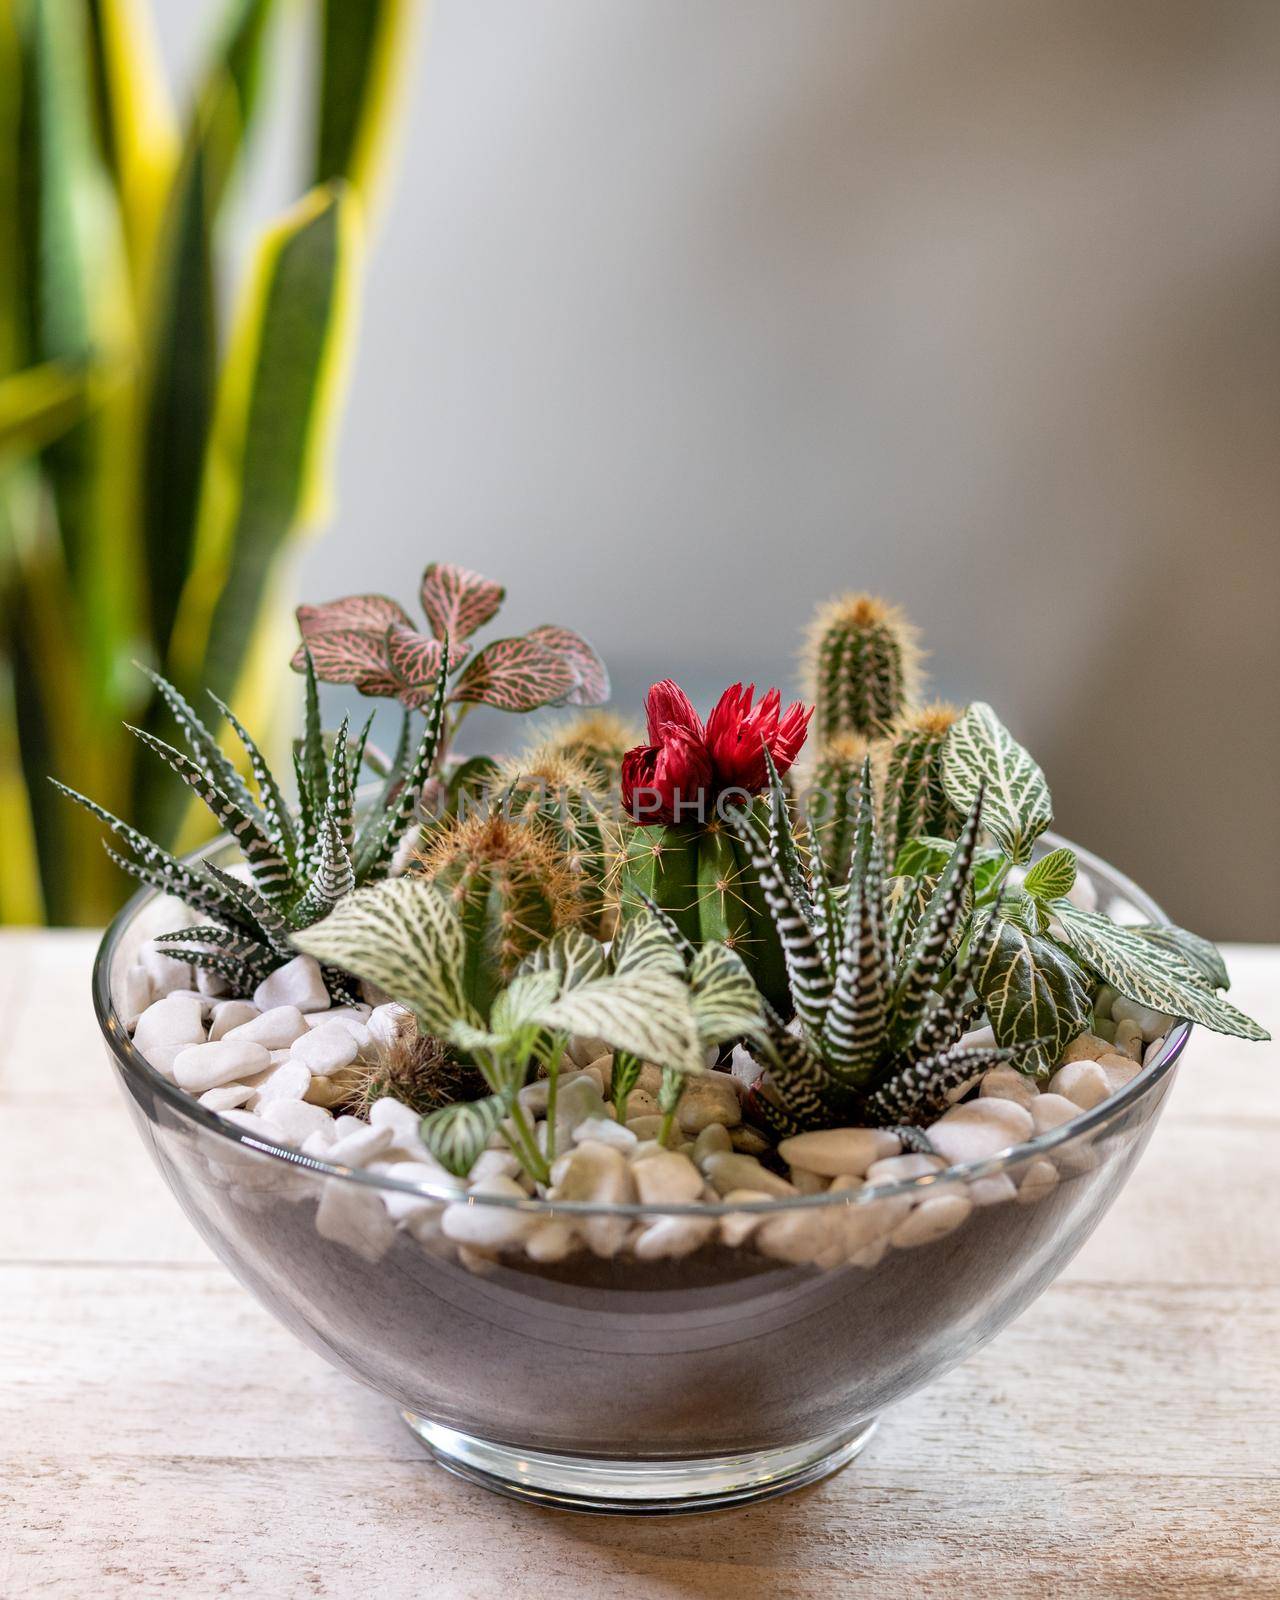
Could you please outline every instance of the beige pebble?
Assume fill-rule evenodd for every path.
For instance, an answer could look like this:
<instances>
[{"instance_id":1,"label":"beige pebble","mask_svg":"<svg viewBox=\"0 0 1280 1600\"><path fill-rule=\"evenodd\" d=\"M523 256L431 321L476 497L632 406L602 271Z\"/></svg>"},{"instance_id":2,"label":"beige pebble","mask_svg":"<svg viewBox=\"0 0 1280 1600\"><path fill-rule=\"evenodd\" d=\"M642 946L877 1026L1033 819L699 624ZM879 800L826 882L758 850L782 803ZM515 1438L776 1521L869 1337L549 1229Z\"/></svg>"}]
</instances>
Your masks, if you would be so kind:
<instances>
[{"instance_id":1,"label":"beige pebble","mask_svg":"<svg viewBox=\"0 0 1280 1600\"><path fill-rule=\"evenodd\" d=\"M687 1134L695 1136L711 1123L718 1123L727 1128L737 1125L741 1120L741 1103L736 1082L729 1074L711 1070L691 1079L681 1096L677 1111L677 1119L682 1130Z\"/></svg>"},{"instance_id":2,"label":"beige pebble","mask_svg":"<svg viewBox=\"0 0 1280 1600\"><path fill-rule=\"evenodd\" d=\"M1076 1103L1057 1093L1047 1092L1039 1097L1031 1112L1037 1134L1046 1133L1072 1120L1081 1114L1081 1109Z\"/></svg>"},{"instance_id":3,"label":"beige pebble","mask_svg":"<svg viewBox=\"0 0 1280 1600\"><path fill-rule=\"evenodd\" d=\"M731 1136L728 1130L721 1123L710 1123L698 1134L693 1146L693 1159L699 1163L708 1155L720 1151L730 1151L733 1147Z\"/></svg>"},{"instance_id":4,"label":"beige pebble","mask_svg":"<svg viewBox=\"0 0 1280 1600\"><path fill-rule=\"evenodd\" d=\"M1006 1099L1028 1110L1040 1091L1034 1081L1017 1069L1006 1066L998 1066L984 1074L979 1097Z\"/></svg>"},{"instance_id":5,"label":"beige pebble","mask_svg":"<svg viewBox=\"0 0 1280 1600\"><path fill-rule=\"evenodd\" d=\"M1058 1173L1055 1164L1044 1157L1031 1162L1027 1167L1018 1186L1018 1200L1023 1203L1032 1203L1041 1199L1053 1189L1058 1181Z\"/></svg>"},{"instance_id":6,"label":"beige pebble","mask_svg":"<svg viewBox=\"0 0 1280 1600\"><path fill-rule=\"evenodd\" d=\"M1109 1096L1111 1090L1105 1071L1095 1062L1074 1062L1060 1068L1050 1079L1048 1090L1051 1094L1062 1095L1084 1110L1091 1109Z\"/></svg>"},{"instance_id":7,"label":"beige pebble","mask_svg":"<svg viewBox=\"0 0 1280 1600\"><path fill-rule=\"evenodd\" d=\"M936 1123L927 1130L929 1139L940 1156L948 1163L965 1163L983 1160L1030 1138L1034 1127L1031 1113L1024 1107L1008 1099L980 1098L952 1108Z\"/></svg>"},{"instance_id":8,"label":"beige pebble","mask_svg":"<svg viewBox=\"0 0 1280 1600\"><path fill-rule=\"evenodd\" d=\"M1108 1041L1091 1032L1083 1032L1068 1045L1059 1064L1063 1065L1077 1061L1098 1059L1112 1047Z\"/></svg>"},{"instance_id":9,"label":"beige pebble","mask_svg":"<svg viewBox=\"0 0 1280 1600\"><path fill-rule=\"evenodd\" d=\"M1126 1055L1136 1062L1141 1062L1144 1043L1142 1028L1137 1022L1129 1018L1116 1021L1115 1048L1120 1053Z\"/></svg>"},{"instance_id":10,"label":"beige pebble","mask_svg":"<svg viewBox=\"0 0 1280 1600\"><path fill-rule=\"evenodd\" d=\"M973 1209L971 1201L965 1196L953 1192L926 1199L914 1207L910 1213L892 1232L890 1240L895 1247L902 1249L915 1247L935 1241L961 1225L968 1217Z\"/></svg>"},{"instance_id":11,"label":"beige pebble","mask_svg":"<svg viewBox=\"0 0 1280 1600\"><path fill-rule=\"evenodd\" d=\"M795 1265L812 1263L838 1242L838 1219L822 1207L790 1211L783 1215L767 1219L755 1233L753 1242L759 1250L773 1258Z\"/></svg>"},{"instance_id":12,"label":"beige pebble","mask_svg":"<svg viewBox=\"0 0 1280 1600\"><path fill-rule=\"evenodd\" d=\"M730 1130L730 1138L733 1149L741 1153L757 1156L763 1155L773 1148L771 1141L757 1129L745 1124L740 1124Z\"/></svg>"},{"instance_id":13,"label":"beige pebble","mask_svg":"<svg viewBox=\"0 0 1280 1600\"><path fill-rule=\"evenodd\" d=\"M766 1213L735 1212L726 1214L719 1219L721 1239L727 1245L735 1248L744 1243L765 1219ZM726 1204L755 1204L775 1198L761 1190L751 1189L735 1189L722 1196Z\"/></svg>"},{"instance_id":14,"label":"beige pebble","mask_svg":"<svg viewBox=\"0 0 1280 1600\"><path fill-rule=\"evenodd\" d=\"M1099 1059L1098 1064L1107 1076L1110 1092L1114 1094L1138 1076L1142 1069L1141 1063L1127 1055L1115 1053L1109 1053Z\"/></svg>"},{"instance_id":15,"label":"beige pebble","mask_svg":"<svg viewBox=\"0 0 1280 1600\"><path fill-rule=\"evenodd\" d=\"M672 1151L659 1151L632 1162L631 1175L641 1202L646 1205L691 1204L699 1198L703 1185L702 1176L697 1167L685 1156Z\"/></svg>"},{"instance_id":16,"label":"beige pebble","mask_svg":"<svg viewBox=\"0 0 1280 1600\"><path fill-rule=\"evenodd\" d=\"M682 1257L691 1253L709 1240L716 1230L717 1219L680 1216L661 1218L647 1226L636 1239L634 1249L637 1258L644 1260Z\"/></svg>"},{"instance_id":17,"label":"beige pebble","mask_svg":"<svg viewBox=\"0 0 1280 1600\"><path fill-rule=\"evenodd\" d=\"M754 1158L735 1152L714 1152L701 1163L704 1174L721 1196L735 1189L757 1189L781 1198L795 1196L798 1192L793 1185L765 1168Z\"/></svg>"},{"instance_id":18,"label":"beige pebble","mask_svg":"<svg viewBox=\"0 0 1280 1600\"><path fill-rule=\"evenodd\" d=\"M823 1130L801 1134L782 1141L778 1148L780 1157L790 1165L829 1177L852 1174L864 1175L874 1163L897 1156L902 1147L897 1137L883 1129L851 1128Z\"/></svg>"},{"instance_id":19,"label":"beige pebble","mask_svg":"<svg viewBox=\"0 0 1280 1600\"><path fill-rule=\"evenodd\" d=\"M945 1164L941 1159L918 1152L911 1152L884 1159L873 1163L866 1173L866 1181L869 1186L883 1186L917 1178L941 1170Z\"/></svg>"}]
</instances>

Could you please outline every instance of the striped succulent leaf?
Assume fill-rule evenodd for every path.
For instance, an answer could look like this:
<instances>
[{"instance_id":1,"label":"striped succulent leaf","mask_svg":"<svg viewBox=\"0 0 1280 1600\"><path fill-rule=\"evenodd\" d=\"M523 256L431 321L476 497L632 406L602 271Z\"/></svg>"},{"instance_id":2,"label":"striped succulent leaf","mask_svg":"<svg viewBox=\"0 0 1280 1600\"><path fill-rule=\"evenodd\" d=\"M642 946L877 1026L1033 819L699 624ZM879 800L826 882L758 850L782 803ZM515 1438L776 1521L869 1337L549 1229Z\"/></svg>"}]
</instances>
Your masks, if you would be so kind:
<instances>
[{"instance_id":1,"label":"striped succulent leaf","mask_svg":"<svg viewBox=\"0 0 1280 1600\"><path fill-rule=\"evenodd\" d=\"M918 1020L939 973L951 953L960 930L969 890L973 859L983 815L983 792L980 786L953 851L938 880L899 969L893 1003L895 1034L900 1041L909 1035Z\"/></svg>"},{"instance_id":2,"label":"striped succulent leaf","mask_svg":"<svg viewBox=\"0 0 1280 1600\"><path fill-rule=\"evenodd\" d=\"M422 1142L440 1164L454 1176L465 1177L492 1135L501 1124L507 1112L500 1096L491 1095L477 1101L453 1103L440 1108L422 1119L419 1132Z\"/></svg>"},{"instance_id":3,"label":"striped succulent leaf","mask_svg":"<svg viewBox=\"0 0 1280 1600\"><path fill-rule=\"evenodd\" d=\"M260 941L236 931L213 925L199 925L183 928L155 936L154 943L169 945L187 943L197 946L206 945L232 959L251 965L269 968L275 964L274 952Z\"/></svg>"},{"instance_id":4,"label":"striped succulent leaf","mask_svg":"<svg viewBox=\"0 0 1280 1600\"><path fill-rule=\"evenodd\" d=\"M251 993L270 971L270 962L256 963L240 959L228 952L207 950L183 946L171 946L166 952L174 959L186 963L195 968L214 973L226 980L238 994Z\"/></svg>"},{"instance_id":5,"label":"striped succulent leaf","mask_svg":"<svg viewBox=\"0 0 1280 1600\"><path fill-rule=\"evenodd\" d=\"M350 859L354 846L354 812L355 808L353 776L350 764L349 737L349 718L344 716L334 740L328 772L326 806L326 821L331 820L336 826L342 842L345 855Z\"/></svg>"},{"instance_id":6,"label":"striped succulent leaf","mask_svg":"<svg viewBox=\"0 0 1280 1600\"><path fill-rule=\"evenodd\" d=\"M821 1061L804 1039L790 1031L766 1010L765 1017L766 1032L763 1040L748 1039L747 1048L752 1057L767 1069L769 1078L781 1101L781 1108L771 1101L791 1134L808 1126L821 1125L828 1120L832 1104L833 1083ZM779 1131L783 1124L777 1120L770 1124L772 1131ZM766 1100L762 1093L757 1099Z\"/></svg>"},{"instance_id":7,"label":"striped succulent leaf","mask_svg":"<svg viewBox=\"0 0 1280 1600\"><path fill-rule=\"evenodd\" d=\"M339 818L330 805L321 824L318 852L310 882L303 896L292 909L291 918L296 928L306 927L327 916L336 905L355 889L355 877L350 855Z\"/></svg>"},{"instance_id":8,"label":"striped succulent leaf","mask_svg":"<svg viewBox=\"0 0 1280 1600\"><path fill-rule=\"evenodd\" d=\"M1143 934L1114 923L1099 914L1083 911L1064 900L1054 903L1053 914L1065 932L1060 941L1078 961L1095 972L1127 998L1169 1016L1195 1021L1217 1032L1257 1041L1270 1038L1265 1029L1207 988L1201 971L1178 949L1153 942Z\"/></svg>"},{"instance_id":9,"label":"striped succulent leaf","mask_svg":"<svg viewBox=\"0 0 1280 1600\"><path fill-rule=\"evenodd\" d=\"M651 914L658 920L674 944L686 964L691 961L696 953L696 948L681 930L670 914L642 889L637 889L637 896Z\"/></svg>"},{"instance_id":10,"label":"striped succulent leaf","mask_svg":"<svg viewBox=\"0 0 1280 1600\"><path fill-rule=\"evenodd\" d=\"M387 868L414 815L422 788L434 764L442 730L449 669L449 651L446 643L442 651L441 663L431 703L427 710L425 726L412 764L397 787L387 780L393 795L383 810L372 813L357 843L355 851L355 872L357 884L362 884L382 874Z\"/></svg>"},{"instance_id":11,"label":"striped succulent leaf","mask_svg":"<svg viewBox=\"0 0 1280 1600\"><path fill-rule=\"evenodd\" d=\"M871 814L871 803L867 789L859 840L854 853L842 947L822 1036L830 1070L842 1080L856 1084L865 1081L883 1051L892 975L886 944L882 857Z\"/></svg>"},{"instance_id":12,"label":"striped succulent leaf","mask_svg":"<svg viewBox=\"0 0 1280 1600\"><path fill-rule=\"evenodd\" d=\"M420 591L420 602L436 638L454 648L497 614L505 597L505 587L474 572L449 563L431 563L424 571Z\"/></svg>"},{"instance_id":13,"label":"striped succulent leaf","mask_svg":"<svg viewBox=\"0 0 1280 1600\"><path fill-rule=\"evenodd\" d=\"M126 724L127 728L167 763L209 809L220 826L229 832L243 854L258 887L270 899L286 899L293 891L293 881L289 865L252 812L248 812L226 795L205 770L166 742L142 729Z\"/></svg>"},{"instance_id":14,"label":"striped succulent leaf","mask_svg":"<svg viewBox=\"0 0 1280 1600\"><path fill-rule=\"evenodd\" d=\"M729 818L729 825L744 845L761 888L783 951L791 992L797 1015L806 1031L815 1038L821 1036L833 981L821 946L790 890L782 879L772 858L761 845L749 820L740 814Z\"/></svg>"},{"instance_id":15,"label":"striped succulent leaf","mask_svg":"<svg viewBox=\"0 0 1280 1600\"><path fill-rule=\"evenodd\" d=\"M242 919L237 902L227 897L219 890L193 876L190 880L182 879L182 887L174 876L159 867L135 861L116 851L104 841L104 848L111 861L125 873L162 894L178 896L195 914L214 918L249 934L256 931L252 924Z\"/></svg>"},{"instance_id":16,"label":"striped succulent leaf","mask_svg":"<svg viewBox=\"0 0 1280 1600\"><path fill-rule=\"evenodd\" d=\"M807 917L811 918L813 909L810 888L793 828L788 799L770 751L766 745L763 751L768 778L766 822L768 833L768 848L780 876Z\"/></svg>"},{"instance_id":17,"label":"striped succulent leaf","mask_svg":"<svg viewBox=\"0 0 1280 1600\"><path fill-rule=\"evenodd\" d=\"M953 1094L989 1068L1015 1060L1015 1052L1002 1048L963 1048L958 1046L935 1055L913 1060L882 1083L867 1100L867 1111L882 1124L914 1124L935 1116L946 1109Z\"/></svg>"},{"instance_id":18,"label":"striped succulent leaf","mask_svg":"<svg viewBox=\"0 0 1280 1600\"><path fill-rule=\"evenodd\" d=\"M236 922L252 931L273 949L282 961L290 960L294 952L290 943L294 927L278 907L268 900L254 886L231 874L209 861L201 861L197 869L223 898ZM194 901L185 896L189 905L196 909ZM225 920L227 913L223 913L218 920Z\"/></svg>"},{"instance_id":19,"label":"striped succulent leaf","mask_svg":"<svg viewBox=\"0 0 1280 1600\"><path fill-rule=\"evenodd\" d=\"M204 768L209 778L227 798L247 814L258 818L257 808L249 791L240 774L221 749L216 739L178 690L157 672L143 666L144 673L164 700L195 761Z\"/></svg>"},{"instance_id":20,"label":"striped succulent leaf","mask_svg":"<svg viewBox=\"0 0 1280 1600\"><path fill-rule=\"evenodd\" d=\"M562 1033L597 1037L616 1050L623 1050L662 1067L692 1074L702 1071L703 1052L687 988L681 977L645 968L622 974L608 974L580 985L544 1008L538 1019L543 1026Z\"/></svg>"},{"instance_id":21,"label":"striped succulent leaf","mask_svg":"<svg viewBox=\"0 0 1280 1600\"><path fill-rule=\"evenodd\" d=\"M227 703L211 693L212 699L237 736L247 755L258 792L260 814L269 837L293 868L298 861L298 847L290 808L275 777L256 742Z\"/></svg>"},{"instance_id":22,"label":"striped succulent leaf","mask_svg":"<svg viewBox=\"0 0 1280 1600\"><path fill-rule=\"evenodd\" d=\"M301 841L300 860L309 861L315 848L323 807L327 778L323 734L320 713L317 674L309 649L304 656L304 677L305 681L303 734L295 753L295 768L298 783Z\"/></svg>"},{"instance_id":23,"label":"striped succulent leaf","mask_svg":"<svg viewBox=\"0 0 1280 1600\"><path fill-rule=\"evenodd\" d=\"M481 1024L462 993L461 976L464 954L464 932L444 892L424 878L396 878L353 891L322 921L294 935L294 946L382 987L414 1011L422 1030L443 1037L456 1020Z\"/></svg>"},{"instance_id":24,"label":"striped succulent leaf","mask_svg":"<svg viewBox=\"0 0 1280 1600\"><path fill-rule=\"evenodd\" d=\"M1052 805L1044 774L1026 750L1016 742L988 704L975 701L949 731L943 759L943 783L948 797L960 812L969 812L980 793L984 796L984 825L1012 861L1019 865L1029 860L1034 842L1052 822Z\"/></svg>"}]
</instances>

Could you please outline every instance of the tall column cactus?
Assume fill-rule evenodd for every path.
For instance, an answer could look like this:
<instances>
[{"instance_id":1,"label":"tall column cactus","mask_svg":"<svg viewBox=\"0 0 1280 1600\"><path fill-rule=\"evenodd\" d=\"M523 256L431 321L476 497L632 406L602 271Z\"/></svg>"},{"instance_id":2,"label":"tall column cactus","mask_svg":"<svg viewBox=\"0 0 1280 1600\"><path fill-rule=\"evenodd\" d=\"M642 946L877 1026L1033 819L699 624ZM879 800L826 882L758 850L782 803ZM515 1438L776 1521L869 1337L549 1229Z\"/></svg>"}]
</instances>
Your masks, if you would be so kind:
<instances>
[{"instance_id":1,"label":"tall column cactus","mask_svg":"<svg viewBox=\"0 0 1280 1600\"><path fill-rule=\"evenodd\" d=\"M900 847L909 839L922 835L955 836L963 818L948 798L942 782L943 753L949 730L962 714L958 708L940 702L911 711L899 721L884 747L883 830L889 865L893 865Z\"/></svg>"},{"instance_id":2,"label":"tall column cactus","mask_svg":"<svg viewBox=\"0 0 1280 1600\"><path fill-rule=\"evenodd\" d=\"M870 738L884 733L911 703L916 687L920 655L915 631L898 608L867 594L849 594L821 605L811 622L805 652L808 697L815 705L813 730L819 751L838 738L853 735Z\"/></svg>"},{"instance_id":3,"label":"tall column cactus","mask_svg":"<svg viewBox=\"0 0 1280 1600\"><path fill-rule=\"evenodd\" d=\"M829 879L843 883L849 872L858 814L864 763L871 747L860 734L840 735L817 751L808 766L802 792L805 815L812 846L820 851Z\"/></svg>"},{"instance_id":4,"label":"tall column cactus","mask_svg":"<svg viewBox=\"0 0 1280 1600\"><path fill-rule=\"evenodd\" d=\"M466 998L485 1016L497 993L513 978L521 961L560 929L578 924L585 909L575 878L562 852L543 830L497 816L461 819L447 824L410 869L439 885L448 895L462 927L465 948L461 967Z\"/></svg>"}]
</instances>

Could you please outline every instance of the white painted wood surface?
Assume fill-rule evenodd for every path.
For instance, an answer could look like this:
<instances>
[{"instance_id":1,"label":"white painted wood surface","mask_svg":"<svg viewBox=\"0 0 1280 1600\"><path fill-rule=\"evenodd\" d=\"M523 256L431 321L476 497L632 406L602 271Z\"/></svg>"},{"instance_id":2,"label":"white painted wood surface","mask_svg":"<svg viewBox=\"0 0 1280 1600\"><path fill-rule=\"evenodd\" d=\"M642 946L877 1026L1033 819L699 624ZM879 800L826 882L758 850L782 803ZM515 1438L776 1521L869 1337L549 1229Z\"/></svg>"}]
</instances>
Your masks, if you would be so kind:
<instances>
[{"instance_id":1,"label":"white painted wood surface","mask_svg":"<svg viewBox=\"0 0 1280 1600\"><path fill-rule=\"evenodd\" d=\"M515 1505L455 1480L427 1460L385 1401L335 1373L277 1326L201 1245L148 1161L110 1076L88 1004L89 934L8 932L0 945L0 1598L78 1600L186 1596L418 1597L446 1600L636 1597L965 1596L1280 1596L1280 1050L1196 1035L1164 1118L1125 1193L1071 1268L1022 1318L968 1363L891 1413L862 1459L823 1485L754 1509L680 1521L570 1517ZM1237 1002L1280 1033L1280 949L1230 948Z\"/></svg>"}]
</instances>

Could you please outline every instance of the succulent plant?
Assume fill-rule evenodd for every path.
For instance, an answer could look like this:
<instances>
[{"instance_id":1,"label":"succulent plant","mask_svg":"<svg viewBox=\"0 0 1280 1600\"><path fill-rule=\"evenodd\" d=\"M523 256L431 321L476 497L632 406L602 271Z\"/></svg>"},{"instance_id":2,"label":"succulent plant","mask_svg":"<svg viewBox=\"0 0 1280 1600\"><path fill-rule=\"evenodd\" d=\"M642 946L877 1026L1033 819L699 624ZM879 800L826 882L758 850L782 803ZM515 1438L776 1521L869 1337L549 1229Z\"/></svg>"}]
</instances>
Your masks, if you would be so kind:
<instances>
[{"instance_id":1,"label":"succulent plant","mask_svg":"<svg viewBox=\"0 0 1280 1600\"><path fill-rule=\"evenodd\" d=\"M578 924L588 912L578 876L557 841L540 825L511 820L498 813L485 817L455 818L443 824L410 868L444 893L457 919L464 943L460 969L464 995L478 1013L485 1016L499 991L514 978L522 962L534 949L562 929Z\"/></svg>"},{"instance_id":2,"label":"succulent plant","mask_svg":"<svg viewBox=\"0 0 1280 1600\"><path fill-rule=\"evenodd\" d=\"M385 877L411 824L439 744L447 676L443 665L417 747L411 754L409 717L377 800L357 829L355 791L369 729L368 721L352 741L345 718L328 751L321 728L316 675L307 664L305 731L294 752L299 806L295 816L256 742L224 703L210 695L243 745L256 788L256 795L186 700L159 674L150 674L189 747L187 755L144 730L131 730L189 786L242 851L248 872L247 882L207 861L183 862L89 798L54 780L57 788L108 825L133 853L130 857L105 846L117 866L141 882L183 900L204 923L159 936L174 957L226 978L238 993L250 993L272 970L293 958L292 934L325 917L354 888ZM333 997L358 998L347 976L334 968L324 976Z\"/></svg>"},{"instance_id":3,"label":"succulent plant","mask_svg":"<svg viewBox=\"0 0 1280 1600\"><path fill-rule=\"evenodd\" d=\"M392 1097L424 1117L450 1104L477 1099L486 1093L486 1085L475 1065L459 1060L446 1043L418 1030L411 1017L406 1017L404 1026L387 1043L380 1045L376 1059L362 1070L355 1089L347 1103L349 1112L367 1119L372 1106L381 1098Z\"/></svg>"},{"instance_id":4,"label":"succulent plant","mask_svg":"<svg viewBox=\"0 0 1280 1600\"><path fill-rule=\"evenodd\" d=\"M947 795L942 777L943 756L949 731L962 715L958 707L937 703L908 711L896 724L882 746L884 781L881 814L887 862L895 863L900 849L908 840L921 836L955 837L963 817Z\"/></svg>"},{"instance_id":5,"label":"succulent plant","mask_svg":"<svg viewBox=\"0 0 1280 1600\"><path fill-rule=\"evenodd\" d=\"M539 747L549 755L556 755L586 768L607 794L620 786L622 760L627 751L641 742L642 731L638 726L608 711L597 710L582 713L548 732Z\"/></svg>"},{"instance_id":6,"label":"succulent plant","mask_svg":"<svg viewBox=\"0 0 1280 1600\"><path fill-rule=\"evenodd\" d=\"M539 746L496 767L488 789L489 803L516 822L543 833L553 843L572 876L588 923L596 925L604 908L611 861L616 852L616 827L608 816L608 793L592 769L546 746Z\"/></svg>"},{"instance_id":7,"label":"succulent plant","mask_svg":"<svg viewBox=\"0 0 1280 1600\"><path fill-rule=\"evenodd\" d=\"M806 782L803 795L805 820L813 847L820 849L827 877L834 882L844 882L851 862L863 768L870 748L868 741L859 734L839 735L817 752L806 768Z\"/></svg>"},{"instance_id":8,"label":"succulent plant","mask_svg":"<svg viewBox=\"0 0 1280 1600\"><path fill-rule=\"evenodd\" d=\"M849 594L827 602L818 609L811 623L805 648L806 692L815 707L813 734L819 753L836 738L855 734L867 739L884 733L912 702L918 677L919 653L915 631L900 610L868 594Z\"/></svg>"}]
</instances>

